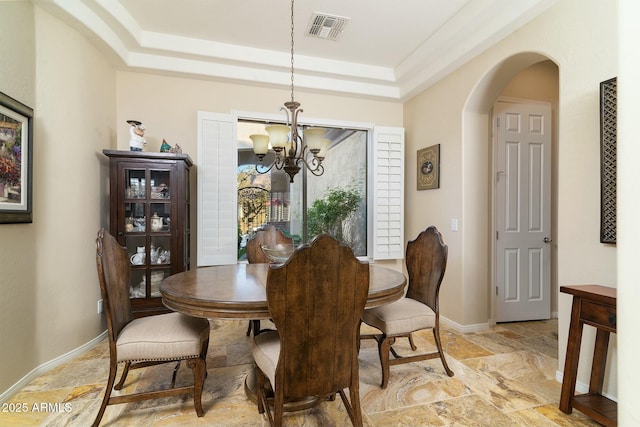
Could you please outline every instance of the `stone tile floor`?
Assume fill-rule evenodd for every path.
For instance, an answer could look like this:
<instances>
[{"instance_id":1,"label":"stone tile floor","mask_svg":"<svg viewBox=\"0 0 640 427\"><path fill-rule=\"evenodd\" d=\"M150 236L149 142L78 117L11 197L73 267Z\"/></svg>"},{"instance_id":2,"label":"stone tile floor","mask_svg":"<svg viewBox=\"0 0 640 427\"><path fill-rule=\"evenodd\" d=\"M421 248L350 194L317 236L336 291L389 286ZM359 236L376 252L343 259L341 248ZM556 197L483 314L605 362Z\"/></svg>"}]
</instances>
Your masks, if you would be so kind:
<instances>
[{"instance_id":1,"label":"stone tile floor","mask_svg":"<svg viewBox=\"0 0 640 427\"><path fill-rule=\"evenodd\" d=\"M447 377L439 359L401 365L392 367L388 389L380 389L381 373L375 341L363 340L360 356L360 392L365 426L599 426L575 409L570 416L558 410L561 384L554 379L558 368L557 319L546 321L498 324L487 331L464 334L442 327L441 334L448 362L456 376ZM107 407L101 426L268 426L267 420L257 412L256 405L247 399L244 390L244 378L253 367L251 355L251 338L245 336L247 321L212 320L207 379L203 396L204 418L196 417L191 397L175 397ZM108 371L108 344L105 340L79 357L36 378L4 404L14 411L0 412L0 426L90 426L100 405ZM285 426L351 426L350 420L339 398L304 411L285 414ZM125 388L142 390L169 384L174 364L130 371ZM434 348L431 331L424 331L413 335L419 351ZM177 383L192 383L191 371L181 366ZM405 339L394 346L402 355L411 351ZM25 412L15 412L20 406Z\"/></svg>"}]
</instances>

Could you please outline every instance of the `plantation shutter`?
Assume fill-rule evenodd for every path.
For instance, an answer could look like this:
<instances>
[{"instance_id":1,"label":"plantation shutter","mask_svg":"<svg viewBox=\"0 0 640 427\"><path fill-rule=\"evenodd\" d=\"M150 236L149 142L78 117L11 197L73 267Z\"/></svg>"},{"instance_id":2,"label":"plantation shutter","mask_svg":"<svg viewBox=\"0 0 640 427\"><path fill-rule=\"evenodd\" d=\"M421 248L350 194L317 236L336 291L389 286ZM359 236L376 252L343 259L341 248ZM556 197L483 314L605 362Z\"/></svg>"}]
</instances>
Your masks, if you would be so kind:
<instances>
[{"instance_id":1,"label":"plantation shutter","mask_svg":"<svg viewBox=\"0 0 640 427\"><path fill-rule=\"evenodd\" d=\"M197 140L198 144L197 221L198 226L197 255L197 267L214 265L233 264L237 262L237 122L236 116L199 111L197 117L198 125Z\"/></svg>"},{"instance_id":2,"label":"plantation shutter","mask_svg":"<svg viewBox=\"0 0 640 427\"><path fill-rule=\"evenodd\" d=\"M373 260L402 259L404 255L404 128L382 127L375 126L373 136L373 143L374 147L373 160L374 175L373 180L373 256Z\"/></svg>"}]
</instances>

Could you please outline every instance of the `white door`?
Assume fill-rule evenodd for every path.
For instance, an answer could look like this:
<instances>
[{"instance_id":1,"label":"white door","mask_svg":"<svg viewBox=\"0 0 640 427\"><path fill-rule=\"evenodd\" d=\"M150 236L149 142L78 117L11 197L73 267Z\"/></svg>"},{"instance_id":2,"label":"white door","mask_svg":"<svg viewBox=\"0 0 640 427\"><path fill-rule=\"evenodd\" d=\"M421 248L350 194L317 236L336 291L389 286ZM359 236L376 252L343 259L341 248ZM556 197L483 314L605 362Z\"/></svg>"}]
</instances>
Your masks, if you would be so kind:
<instances>
[{"instance_id":1,"label":"white door","mask_svg":"<svg viewBox=\"0 0 640 427\"><path fill-rule=\"evenodd\" d=\"M551 166L551 108L549 104L529 104L498 102L494 107L493 130L496 137L496 255L496 300L497 322L545 319L550 318L550 274Z\"/></svg>"}]
</instances>

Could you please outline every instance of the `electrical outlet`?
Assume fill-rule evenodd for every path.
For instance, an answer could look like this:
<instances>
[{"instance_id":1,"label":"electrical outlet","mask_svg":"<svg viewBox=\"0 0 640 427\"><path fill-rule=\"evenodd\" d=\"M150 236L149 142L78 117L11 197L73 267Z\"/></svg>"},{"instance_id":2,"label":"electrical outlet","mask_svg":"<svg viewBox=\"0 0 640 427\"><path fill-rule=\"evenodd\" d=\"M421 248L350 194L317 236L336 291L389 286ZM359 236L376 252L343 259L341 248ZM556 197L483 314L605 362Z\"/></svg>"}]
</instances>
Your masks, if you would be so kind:
<instances>
[{"instance_id":1,"label":"electrical outlet","mask_svg":"<svg viewBox=\"0 0 640 427\"><path fill-rule=\"evenodd\" d=\"M103 300L101 299L100 298L97 302L97 313L100 314L103 312Z\"/></svg>"}]
</instances>

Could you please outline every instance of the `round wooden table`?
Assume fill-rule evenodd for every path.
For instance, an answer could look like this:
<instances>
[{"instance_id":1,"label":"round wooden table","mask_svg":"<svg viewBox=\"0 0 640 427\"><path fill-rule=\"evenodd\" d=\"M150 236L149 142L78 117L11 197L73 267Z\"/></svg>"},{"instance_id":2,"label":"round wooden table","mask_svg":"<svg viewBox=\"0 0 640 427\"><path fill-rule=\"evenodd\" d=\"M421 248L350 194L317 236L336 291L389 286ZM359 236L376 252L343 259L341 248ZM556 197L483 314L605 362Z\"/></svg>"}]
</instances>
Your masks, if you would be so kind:
<instances>
[{"instance_id":1,"label":"round wooden table","mask_svg":"<svg viewBox=\"0 0 640 427\"><path fill-rule=\"evenodd\" d=\"M266 300L265 286L269 264L240 264L205 267L175 274L164 279L160 285L163 304L169 309L196 317L226 319L266 319L270 318ZM400 272L370 263L370 286L366 309L398 300L403 296L406 283L406 277Z\"/></svg>"},{"instance_id":2,"label":"round wooden table","mask_svg":"<svg viewBox=\"0 0 640 427\"><path fill-rule=\"evenodd\" d=\"M237 264L205 267L175 274L164 279L159 286L163 304L169 309L195 317L225 319L270 319L266 298L266 281L269 264L243 264ZM403 297L406 283L406 277L400 272L370 263L370 281L368 299L365 307L369 308L395 301ZM251 371L245 380L245 393L250 400L256 402L255 377ZM312 397L286 406L286 410L295 410L308 408L317 404L318 400Z\"/></svg>"}]
</instances>

